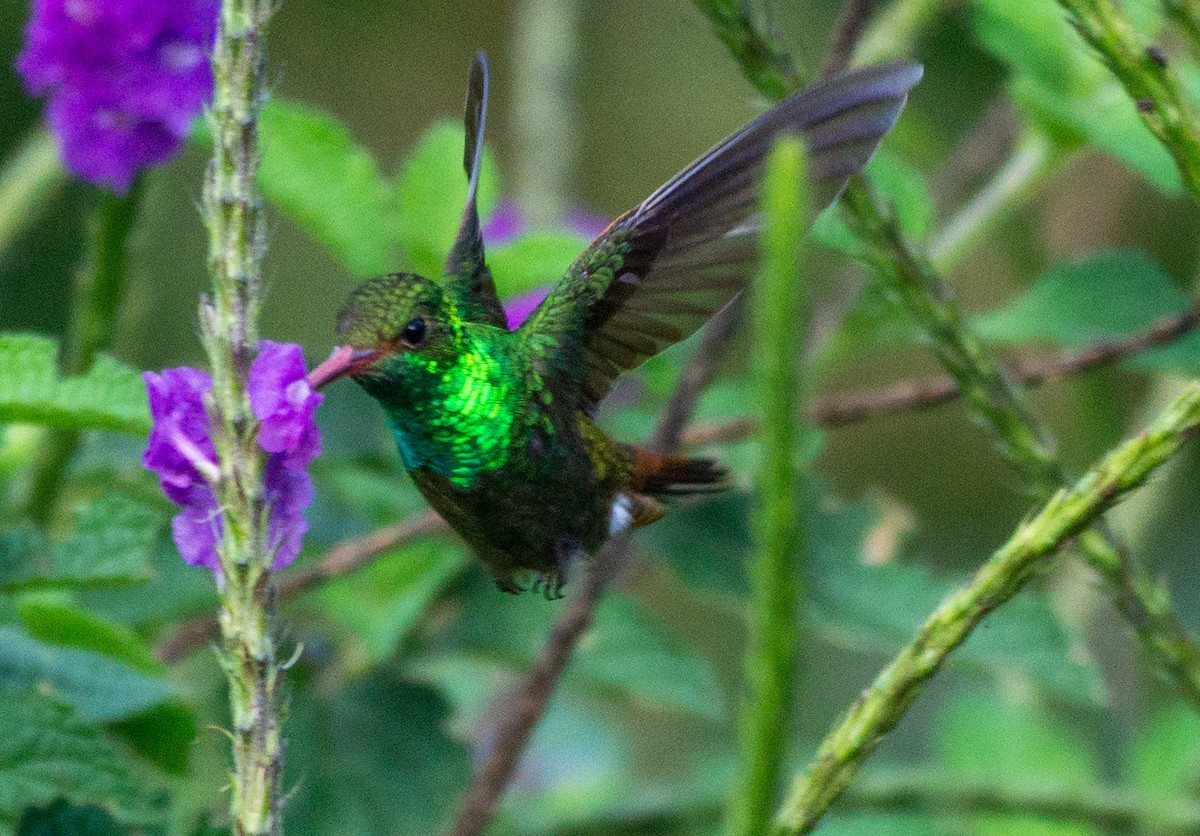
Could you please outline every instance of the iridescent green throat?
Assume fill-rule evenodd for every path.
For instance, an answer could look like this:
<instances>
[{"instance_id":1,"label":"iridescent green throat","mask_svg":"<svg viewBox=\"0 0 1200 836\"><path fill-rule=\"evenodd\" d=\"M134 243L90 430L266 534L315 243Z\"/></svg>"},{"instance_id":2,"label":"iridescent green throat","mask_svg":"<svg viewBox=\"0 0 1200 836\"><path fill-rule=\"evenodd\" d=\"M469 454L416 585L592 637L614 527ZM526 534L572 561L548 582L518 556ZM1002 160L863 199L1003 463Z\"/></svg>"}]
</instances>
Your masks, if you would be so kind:
<instances>
[{"instance_id":1,"label":"iridescent green throat","mask_svg":"<svg viewBox=\"0 0 1200 836\"><path fill-rule=\"evenodd\" d=\"M457 487L470 488L480 473L501 468L508 461L511 437L517 413L520 377L506 332L486 326L455 325L451 349L429 354L414 351L398 354L385 366L386 384L365 384L368 392L382 402L406 467L413 468L425 466L450 480Z\"/></svg>"}]
</instances>

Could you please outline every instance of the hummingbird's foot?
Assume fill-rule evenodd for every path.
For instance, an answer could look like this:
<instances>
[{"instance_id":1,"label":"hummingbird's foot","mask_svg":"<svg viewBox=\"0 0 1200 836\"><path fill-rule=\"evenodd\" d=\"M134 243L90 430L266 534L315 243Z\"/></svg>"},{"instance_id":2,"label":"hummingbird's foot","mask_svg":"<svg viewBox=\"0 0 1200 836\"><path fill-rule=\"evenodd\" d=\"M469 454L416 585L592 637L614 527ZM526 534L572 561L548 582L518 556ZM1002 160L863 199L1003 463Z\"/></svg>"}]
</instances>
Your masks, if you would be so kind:
<instances>
[{"instance_id":1,"label":"hummingbird's foot","mask_svg":"<svg viewBox=\"0 0 1200 836\"><path fill-rule=\"evenodd\" d=\"M497 587L504 592L513 595L518 595L526 591L526 588L520 584L510 575L503 575L493 571L492 576Z\"/></svg>"}]
</instances>

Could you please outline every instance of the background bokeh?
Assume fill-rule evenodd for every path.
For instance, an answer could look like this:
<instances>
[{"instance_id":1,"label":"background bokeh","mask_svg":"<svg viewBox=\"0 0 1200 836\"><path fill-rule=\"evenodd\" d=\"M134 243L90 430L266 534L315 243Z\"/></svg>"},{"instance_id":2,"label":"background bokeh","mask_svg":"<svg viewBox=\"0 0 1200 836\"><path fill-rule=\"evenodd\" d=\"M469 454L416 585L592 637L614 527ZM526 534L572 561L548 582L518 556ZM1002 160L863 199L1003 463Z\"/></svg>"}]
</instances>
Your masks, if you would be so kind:
<instances>
[{"instance_id":1,"label":"background bokeh","mask_svg":"<svg viewBox=\"0 0 1200 836\"><path fill-rule=\"evenodd\" d=\"M560 603L501 596L473 563L449 577L414 628L388 632L399 590L407 590L405 558L424 566L453 545L419 547L348 584L340 582L285 609L284 627L306 650L296 669L288 754L297 833L425 833L465 783L466 759L453 755L464 739L485 739L487 702L526 665ZM521 2L287 0L270 31L270 68L275 96L314 105L337 117L390 174L436 118L460 118L466 66L475 49L487 49L493 69L489 146L497 158L503 196L537 192L518 172L536 170L542 126L521 123L515 82L525 48ZM552 832L571 804L621 775L651 786L703 785L691 768L713 761L709 782L719 787L741 672L742 626L735 602L690 585L689 560L718 575L745 558L744 498L684 507L644 534L642 555L622 588L707 662L717 691L689 710L661 706L587 684L587 666L548 718L511 801L570 785L553 803L514 814L509 827ZM574 4L576 33L556 136L570 163L561 203L609 217L630 207L704 149L759 111L761 104L695 8L683 1L599 0ZM903 541L904 559L944 579L960 578L1001 542L1032 506L1018 479L961 404L830 431L815 464L832 500L883 509L858 531L867 543ZM1093 762L1103 779L1119 780L1124 753L1150 717L1175 705L1091 576L1073 562L1037 581L1067 626L1076 655L1098 668L1105 693L1090 703L1045 694L1018 675L957 667L935 683L877 755L885 763L953 762L956 737L946 729L962 722L981 752L1004 751L1025 720L1004 715L1010 705L1037 704L1072 733L1063 755ZM1184 291L1193 285L1200 213L1186 197L1164 197L1118 162L1088 149L951 271L950 280L965 309L982 312L1014 296L1044 268L1110 245L1133 246L1148 252ZM206 287L205 236L198 209L206 149L193 142L177 160L149 175L115 355L138 369L202 363L194 310ZM961 163L954 150L1004 88L1006 69L972 38L968 4L948 3L919 40L916 55L927 72L889 146L926 176L942 221L984 177L945 168ZM329 462L323 478L339 492L320 496L311 516L311 551L420 507L399 476L392 442L375 405L348 383L331 387L321 419ZM94 189L76 183L63 188L19 237L0 266L0 329L62 335ZM1193 446L1113 514L1131 545L1168 585L1182 621L1200 631L1200 454ZM331 349L333 316L356 280L314 239L272 210L262 331L268 338L301 343L313 363ZM1172 378L1110 368L1046 387L1032 398L1057 435L1067 468L1075 473L1137 426L1172 392ZM887 645L806 633L794 726L797 764L888 657ZM222 677L213 659L200 652L172 670L172 678L202 718L175 820L190 823L199 810L219 807L225 739L206 725L222 718ZM153 636L176 615L203 611L211 604L204 572L173 566L165 537L156 602L128 593L95 593L94 607ZM28 6L9 0L0 7L0 161L40 122L41 104L28 98L12 68ZM818 65L839 7L833 0L770 4L770 20L807 69ZM841 363L820 381L821 390L849 389L940 372L922 348L912 346ZM810 260L824 321L846 306L862 282L858 267L821 251ZM83 461L137 457L136 442L102 436L90 440ZM491 633L495 644L474 668L437 653ZM849 832L928 832L912 822L845 818ZM667 385L693 346L684 344L649 371L651 389ZM608 420L632 441L649 429L651 415L627 415L619 404ZM740 337L723 375L737 382L752 359ZM959 819L950 832L1101 832L987 827ZM357 806L329 799L361 786ZM979 730L989 724L1008 732L990 741ZM751 461L735 448L730 461Z\"/></svg>"}]
</instances>

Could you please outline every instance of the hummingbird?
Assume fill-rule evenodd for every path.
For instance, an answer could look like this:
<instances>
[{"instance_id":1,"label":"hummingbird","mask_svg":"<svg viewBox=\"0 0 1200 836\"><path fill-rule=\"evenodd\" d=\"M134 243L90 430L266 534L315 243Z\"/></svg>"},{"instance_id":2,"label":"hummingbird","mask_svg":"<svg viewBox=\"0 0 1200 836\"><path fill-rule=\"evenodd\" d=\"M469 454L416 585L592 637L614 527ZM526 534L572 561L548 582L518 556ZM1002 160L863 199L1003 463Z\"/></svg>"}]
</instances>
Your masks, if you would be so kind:
<instances>
[{"instance_id":1,"label":"hummingbird","mask_svg":"<svg viewBox=\"0 0 1200 836\"><path fill-rule=\"evenodd\" d=\"M463 165L469 186L460 228L439 278L399 272L368 280L353 291L336 320L341 346L309 375L314 388L348 375L382 406L404 465L426 500L478 555L501 590L516 594L530 587L550 598L560 597L571 567L619 533L663 518L666 498L724 489L727 474L714 460L668 455L613 439L597 423L597 410L619 376L693 333L744 289L756 263L757 191L766 156L780 136L800 135L808 148L813 214L834 200L850 175L862 170L894 123L923 71L919 63L885 63L822 80L782 101L708 151L607 227L576 259L539 306L514 330L509 329L485 255L476 201L487 116L489 73L485 54L479 52L469 67Z\"/></svg>"}]
</instances>

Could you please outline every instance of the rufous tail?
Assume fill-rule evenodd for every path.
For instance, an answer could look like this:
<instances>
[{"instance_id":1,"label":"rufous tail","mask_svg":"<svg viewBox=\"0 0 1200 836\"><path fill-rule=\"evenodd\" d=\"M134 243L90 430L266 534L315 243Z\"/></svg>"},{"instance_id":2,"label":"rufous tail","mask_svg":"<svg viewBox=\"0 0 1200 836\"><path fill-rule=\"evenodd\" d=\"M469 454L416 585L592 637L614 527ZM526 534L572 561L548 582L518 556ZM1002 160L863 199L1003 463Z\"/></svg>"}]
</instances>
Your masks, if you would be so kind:
<instances>
[{"instance_id":1,"label":"rufous tail","mask_svg":"<svg viewBox=\"0 0 1200 836\"><path fill-rule=\"evenodd\" d=\"M636 492L652 496L676 496L717 492L730 488L727 471L712 459L683 457L656 453L639 447L633 447L632 487Z\"/></svg>"}]
</instances>

